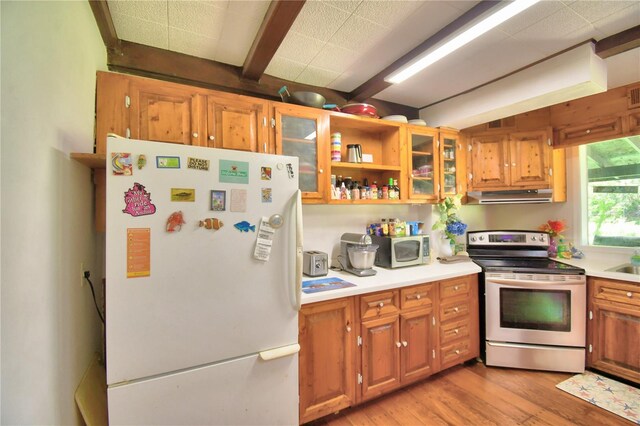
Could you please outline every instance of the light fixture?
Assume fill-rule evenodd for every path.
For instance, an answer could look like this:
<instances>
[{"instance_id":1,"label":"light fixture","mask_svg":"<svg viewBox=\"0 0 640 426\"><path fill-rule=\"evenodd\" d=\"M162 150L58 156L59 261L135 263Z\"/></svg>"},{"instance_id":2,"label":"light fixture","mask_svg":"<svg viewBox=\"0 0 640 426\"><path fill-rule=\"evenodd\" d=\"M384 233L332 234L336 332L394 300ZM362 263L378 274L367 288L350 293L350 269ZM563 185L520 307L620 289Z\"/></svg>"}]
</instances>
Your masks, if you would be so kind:
<instances>
[{"instance_id":1,"label":"light fixture","mask_svg":"<svg viewBox=\"0 0 640 426\"><path fill-rule=\"evenodd\" d=\"M492 14L488 16L434 50L424 54L421 58L391 74L385 80L386 82L397 84L411 77L425 68L453 52L478 37L502 23L533 5L541 0L517 0L510 2L504 7Z\"/></svg>"}]
</instances>

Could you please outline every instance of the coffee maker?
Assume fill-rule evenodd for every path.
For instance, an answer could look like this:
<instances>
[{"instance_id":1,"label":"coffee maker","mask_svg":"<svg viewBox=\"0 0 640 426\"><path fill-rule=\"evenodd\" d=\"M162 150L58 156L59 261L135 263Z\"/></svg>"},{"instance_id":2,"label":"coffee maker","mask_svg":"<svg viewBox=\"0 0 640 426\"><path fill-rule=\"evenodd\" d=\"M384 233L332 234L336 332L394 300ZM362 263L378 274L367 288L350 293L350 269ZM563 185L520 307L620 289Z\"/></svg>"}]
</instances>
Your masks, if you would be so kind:
<instances>
[{"instance_id":1,"label":"coffee maker","mask_svg":"<svg viewBox=\"0 0 640 426\"><path fill-rule=\"evenodd\" d=\"M344 233L341 238L341 251L338 260L343 270L361 277L376 275L377 271L372 268L374 263L376 251L379 245L372 244L371 236L366 234L348 233Z\"/></svg>"}]
</instances>

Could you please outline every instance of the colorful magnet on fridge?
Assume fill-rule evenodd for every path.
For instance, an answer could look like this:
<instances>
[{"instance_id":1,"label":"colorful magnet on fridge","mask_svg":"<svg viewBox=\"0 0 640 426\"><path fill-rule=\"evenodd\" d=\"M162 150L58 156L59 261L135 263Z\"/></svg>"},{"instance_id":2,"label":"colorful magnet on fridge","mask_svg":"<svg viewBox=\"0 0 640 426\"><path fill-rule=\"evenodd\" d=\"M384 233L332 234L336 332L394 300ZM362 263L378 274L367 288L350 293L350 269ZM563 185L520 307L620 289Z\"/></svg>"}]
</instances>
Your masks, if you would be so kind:
<instances>
[{"instance_id":1,"label":"colorful magnet on fridge","mask_svg":"<svg viewBox=\"0 0 640 426\"><path fill-rule=\"evenodd\" d=\"M124 201L126 206L122 213L128 213L135 217L145 215L150 215L155 213L156 209L155 205L151 203L150 193L146 191L145 186L135 182L132 188L125 192Z\"/></svg>"},{"instance_id":2,"label":"colorful magnet on fridge","mask_svg":"<svg viewBox=\"0 0 640 426\"><path fill-rule=\"evenodd\" d=\"M223 223L220 219L214 218L205 218L207 219L200 220L199 223L199 227L203 227L206 229L211 229L216 230L220 229L223 225Z\"/></svg>"},{"instance_id":3,"label":"colorful magnet on fridge","mask_svg":"<svg viewBox=\"0 0 640 426\"><path fill-rule=\"evenodd\" d=\"M293 171L292 164L291 163L287 163L286 165L289 178L289 179L293 179L295 176Z\"/></svg>"},{"instance_id":4,"label":"colorful magnet on fridge","mask_svg":"<svg viewBox=\"0 0 640 426\"><path fill-rule=\"evenodd\" d=\"M182 211L177 211L172 213L167 220L166 231L171 232L180 231L182 224L186 223L184 220Z\"/></svg>"},{"instance_id":5,"label":"colorful magnet on fridge","mask_svg":"<svg viewBox=\"0 0 640 426\"><path fill-rule=\"evenodd\" d=\"M180 157L176 156L156 156L156 167L163 169L180 169Z\"/></svg>"},{"instance_id":6,"label":"colorful magnet on fridge","mask_svg":"<svg viewBox=\"0 0 640 426\"><path fill-rule=\"evenodd\" d=\"M209 166L210 162L209 160L189 157L187 159L187 168L191 169L207 171L209 170Z\"/></svg>"},{"instance_id":7,"label":"colorful magnet on fridge","mask_svg":"<svg viewBox=\"0 0 640 426\"><path fill-rule=\"evenodd\" d=\"M195 189L191 188L171 188L171 202L195 202Z\"/></svg>"},{"instance_id":8,"label":"colorful magnet on fridge","mask_svg":"<svg viewBox=\"0 0 640 426\"><path fill-rule=\"evenodd\" d=\"M272 201L272 188L262 188L261 191L261 195L262 193L261 199L263 203L271 203Z\"/></svg>"},{"instance_id":9,"label":"colorful magnet on fridge","mask_svg":"<svg viewBox=\"0 0 640 426\"><path fill-rule=\"evenodd\" d=\"M146 157L144 154L140 154L139 156L138 154L137 165L137 166L139 170L145 167L146 163Z\"/></svg>"},{"instance_id":10,"label":"colorful magnet on fridge","mask_svg":"<svg viewBox=\"0 0 640 426\"><path fill-rule=\"evenodd\" d=\"M271 180L272 175L272 171L271 167L261 167L261 180Z\"/></svg>"},{"instance_id":11,"label":"colorful magnet on fridge","mask_svg":"<svg viewBox=\"0 0 640 426\"><path fill-rule=\"evenodd\" d=\"M246 221L242 221L237 223L233 226L241 232L247 232L250 230L255 233L255 229L256 225L250 225L250 223Z\"/></svg>"},{"instance_id":12,"label":"colorful magnet on fridge","mask_svg":"<svg viewBox=\"0 0 640 426\"><path fill-rule=\"evenodd\" d=\"M112 158L112 170L114 175L132 176L132 159L130 153L115 152L111 154Z\"/></svg>"}]
</instances>

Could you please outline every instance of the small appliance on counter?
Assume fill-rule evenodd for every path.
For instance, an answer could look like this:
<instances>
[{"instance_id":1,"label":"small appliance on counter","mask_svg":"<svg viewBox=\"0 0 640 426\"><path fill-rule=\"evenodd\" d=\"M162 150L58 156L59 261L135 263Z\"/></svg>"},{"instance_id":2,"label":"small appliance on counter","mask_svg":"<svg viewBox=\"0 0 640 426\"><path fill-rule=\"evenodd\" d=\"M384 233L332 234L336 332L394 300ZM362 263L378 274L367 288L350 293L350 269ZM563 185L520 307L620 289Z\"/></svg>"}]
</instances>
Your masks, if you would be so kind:
<instances>
[{"instance_id":1,"label":"small appliance on counter","mask_svg":"<svg viewBox=\"0 0 640 426\"><path fill-rule=\"evenodd\" d=\"M328 258L327 254L322 252L316 251L303 251L303 274L307 276L312 277L326 276L328 273Z\"/></svg>"},{"instance_id":2,"label":"small appliance on counter","mask_svg":"<svg viewBox=\"0 0 640 426\"><path fill-rule=\"evenodd\" d=\"M430 263L429 235L400 236L380 236L372 235L372 242L379 246L375 258L375 265L386 268L394 268L426 264Z\"/></svg>"},{"instance_id":3,"label":"small appliance on counter","mask_svg":"<svg viewBox=\"0 0 640 426\"><path fill-rule=\"evenodd\" d=\"M371 236L366 234L350 233L344 233L341 238L341 251L338 260L343 270L361 277L374 275L377 273L373 268L375 258L378 245L372 244Z\"/></svg>"}]
</instances>

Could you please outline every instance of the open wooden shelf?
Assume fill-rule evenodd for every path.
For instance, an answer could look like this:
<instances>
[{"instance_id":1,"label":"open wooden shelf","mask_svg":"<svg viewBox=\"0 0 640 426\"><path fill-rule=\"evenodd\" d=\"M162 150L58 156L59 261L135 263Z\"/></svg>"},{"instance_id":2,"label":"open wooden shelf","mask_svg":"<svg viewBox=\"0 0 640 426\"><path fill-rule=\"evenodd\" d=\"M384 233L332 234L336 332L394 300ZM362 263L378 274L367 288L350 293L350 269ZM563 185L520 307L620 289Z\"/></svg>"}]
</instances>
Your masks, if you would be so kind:
<instances>
[{"instance_id":1,"label":"open wooden shelf","mask_svg":"<svg viewBox=\"0 0 640 426\"><path fill-rule=\"evenodd\" d=\"M70 158L79 162L93 169L106 169L106 154L82 153L71 153Z\"/></svg>"}]
</instances>

